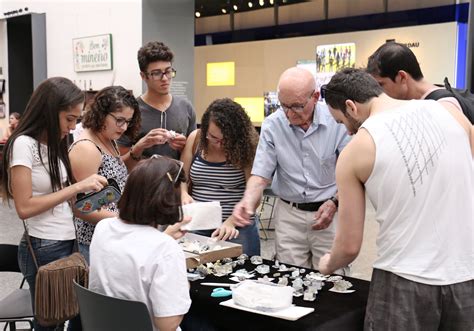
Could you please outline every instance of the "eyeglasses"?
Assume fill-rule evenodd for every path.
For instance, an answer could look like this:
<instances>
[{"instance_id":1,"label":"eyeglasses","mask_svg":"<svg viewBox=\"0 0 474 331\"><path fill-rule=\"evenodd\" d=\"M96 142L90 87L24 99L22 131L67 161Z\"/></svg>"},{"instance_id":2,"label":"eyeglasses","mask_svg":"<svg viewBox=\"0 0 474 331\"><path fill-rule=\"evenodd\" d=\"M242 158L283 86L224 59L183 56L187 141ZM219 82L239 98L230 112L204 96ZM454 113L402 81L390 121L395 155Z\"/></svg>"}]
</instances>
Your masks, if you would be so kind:
<instances>
[{"instance_id":1,"label":"eyeglasses","mask_svg":"<svg viewBox=\"0 0 474 331\"><path fill-rule=\"evenodd\" d=\"M150 72L144 72L144 73L147 77L150 76L152 80L156 81L161 80L162 80L165 75L168 79L174 78L176 75L177 71L173 68L169 68L164 71L158 69Z\"/></svg>"},{"instance_id":2,"label":"eyeglasses","mask_svg":"<svg viewBox=\"0 0 474 331\"><path fill-rule=\"evenodd\" d=\"M328 84L323 84L320 89L321 93L321 97L322 99L326 99L327 92L331 93L338 94L348 99L350 98L344 93L344 92L328 88L327 85Z\"/></svg>"},{"instance_id":3,"label":"eyeglasses","mask_svg":"<svg viewBox=\"0 0 474 331\"><path fill-rule=\"evenodd\" d=\"M289 106L279 102L279 105L283 110L286 113L290 111L297 112L295 113L300 113L304 111L304 109L312 98L314 94L315 90L313 90L308 98L304 104L305 105L295 105Z\"/></svg>"},{"instance_id":4,"label":"eyeglasses","mask_svg":"<svg viewBox=\"0 0 474 331\"><path fill-rule=\"evenodd\" d=\"M172 175L168 172L166 173L169 180L174 184L178 181L180 175L183 168L184 164L182 161L173 159L168 157L163 156L158 154L154 154L149 158L154 159L163 159L171 161L176 163L179 167L178 171L173 179Z\"/></svg>"},{"instance_id":5,"label":"eyeglasses","mask_svg":"<svg viewBox=\"0 0 474 331\"><path fill-rule=\"evenodd\" d=\"M222 144L224 142L224 138L218 138L209 133L206 135L206 139L207 139L212 143L219 144L217 143Z\"/></svg>"},{"instance_id":6,"label":"eyeglasses","mask_svg":"<svg viewBox=\"0 0 474 331\"><path fill-rule=\"evenodd\" d=\"M124 124L127 124L127 127L131 127L133 124L133 119L127 120L124 118L119 118L111 113L106 114L109 115L113 117L114 118L116 122L116 126L120 128L123 127Z\"/></svg>"}]
</instances>

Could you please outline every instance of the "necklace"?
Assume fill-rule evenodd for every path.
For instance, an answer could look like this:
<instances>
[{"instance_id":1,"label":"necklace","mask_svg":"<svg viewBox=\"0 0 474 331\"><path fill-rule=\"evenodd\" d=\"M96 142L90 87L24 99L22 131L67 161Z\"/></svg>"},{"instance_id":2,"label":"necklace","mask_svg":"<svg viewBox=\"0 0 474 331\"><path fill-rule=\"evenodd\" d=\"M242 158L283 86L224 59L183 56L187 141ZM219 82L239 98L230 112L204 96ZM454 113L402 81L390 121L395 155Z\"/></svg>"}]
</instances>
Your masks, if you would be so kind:
<instances>
[{"instance_id":1,"label":"necklace","mask_svg":"<svg viewBox=\"0 0 474 331\"><path fill-rule=\"evenodd\" d=\"M120 155L116 147L113 143L112 140L109 139L109 144L104 143L104 142L98 134L94 133L94 135L98 138L101 143L107 150L111 156L115 157L119 157ZM112 146L112 148L109 147Z\"/></svg>"}]
</instances>

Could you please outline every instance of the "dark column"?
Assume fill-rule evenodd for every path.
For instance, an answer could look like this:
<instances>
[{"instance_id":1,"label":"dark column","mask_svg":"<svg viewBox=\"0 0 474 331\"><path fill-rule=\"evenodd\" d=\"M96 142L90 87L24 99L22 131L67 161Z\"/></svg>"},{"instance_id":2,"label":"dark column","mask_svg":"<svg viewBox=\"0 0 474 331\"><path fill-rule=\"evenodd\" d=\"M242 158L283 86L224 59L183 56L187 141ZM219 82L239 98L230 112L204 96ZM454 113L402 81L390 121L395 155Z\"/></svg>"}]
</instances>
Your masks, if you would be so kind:
<instances>
[{"instance_id":1,"label":"dark column","mask_svg":"<svg viewBox=\"0 0 474 331\"><path fill-rule=\"evenodd\" d=\"M175 55L174 64L177 70L177 74L172 86L172 93L175 95L183 95L193 102L194 94L194 37L195 33L194 16L194 0L142 0L142 26L143 44L150 41L159 41L163 42L171 48ZM136 64L138 72L138 64Z\"/></svg>"},{"instance_id":2,"label":"dark column","mask_svg":"<svg viewBox=\"0 0 474 331\"><path fill-rule=\"evenodd\" d=\"M47 78L46 41L45 14L30 14L8 18L7 21L8 55L8 69L9 113L16 112L23 113L27 103L35 87L40 83Z\"/></svg>"}]
</instances>

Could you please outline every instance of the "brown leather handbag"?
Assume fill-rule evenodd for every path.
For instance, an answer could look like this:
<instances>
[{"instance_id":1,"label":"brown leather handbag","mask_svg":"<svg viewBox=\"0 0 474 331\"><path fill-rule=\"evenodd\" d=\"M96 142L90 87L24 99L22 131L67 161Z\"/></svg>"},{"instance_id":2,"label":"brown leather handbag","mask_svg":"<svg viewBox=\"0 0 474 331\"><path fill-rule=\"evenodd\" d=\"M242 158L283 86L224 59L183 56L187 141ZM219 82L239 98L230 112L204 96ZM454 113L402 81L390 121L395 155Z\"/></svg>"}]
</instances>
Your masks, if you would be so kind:
<instances>
[{"instance_id":1,"label":"brown leather handbag","mask_svg":"<svg viewBox=\"0 0 474 331\"><path fill-rule=\"evenodd\" d=\"M40 325L45 326L55 326L73 318L79 314L79 308L74 288L73 281L85 287L88 287L88 275L89 269L86 261L82 254L76 252L67 257L62 258L39 267L37 261L25 224L25 233L29 248L38 271L37 271L35 287L35 317Z\"/></svg>"}]
</instances>

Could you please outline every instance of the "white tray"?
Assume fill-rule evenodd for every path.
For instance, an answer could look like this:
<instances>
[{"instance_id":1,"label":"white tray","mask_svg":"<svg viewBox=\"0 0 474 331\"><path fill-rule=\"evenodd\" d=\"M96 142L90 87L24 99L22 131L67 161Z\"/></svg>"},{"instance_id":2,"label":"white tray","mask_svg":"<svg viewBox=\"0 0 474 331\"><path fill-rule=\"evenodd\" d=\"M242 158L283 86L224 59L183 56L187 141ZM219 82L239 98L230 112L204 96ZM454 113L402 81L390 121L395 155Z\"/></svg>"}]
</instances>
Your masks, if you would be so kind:
<instances>
[{"instance_id":1,"label":"white tray","mask_svg":"<svg viewBox=\"0 0 474 331\"><path fill-rule=\"evenodd\" d=\"M314 311L314 308L310 308L297 306L291 306L291 307L274 312L265 312L258 310L241 306L234 303L233 299L221 302L220 305L241 310L259 314L273 317L287 320L294 321Z\"/></svg>"}]
</instances>

